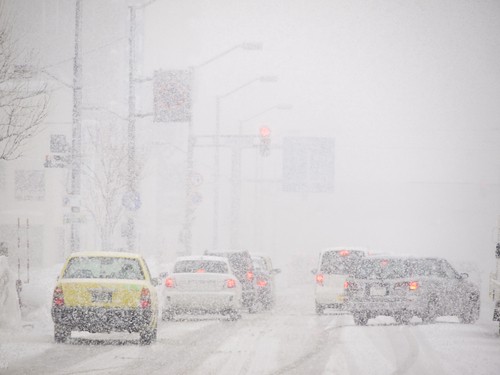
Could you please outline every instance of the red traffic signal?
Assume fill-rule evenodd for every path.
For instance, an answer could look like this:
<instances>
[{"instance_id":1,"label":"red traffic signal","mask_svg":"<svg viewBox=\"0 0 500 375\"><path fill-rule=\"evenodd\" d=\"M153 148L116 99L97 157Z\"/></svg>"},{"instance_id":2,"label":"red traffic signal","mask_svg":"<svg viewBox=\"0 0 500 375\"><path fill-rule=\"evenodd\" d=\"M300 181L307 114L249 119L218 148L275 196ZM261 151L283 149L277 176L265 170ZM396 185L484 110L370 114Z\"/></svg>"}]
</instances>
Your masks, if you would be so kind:
<instances>
[{"instance_id":1,"label":"red traffic signal","mask_svg":"<svg viewBox=\"0 0 500 375\"><path fill-rule=\"evenodd\" d=\"M270 128L266 126L262 126L259 130L259 133L262 138L269 138L271 133L271 132Z\"/></svg>"}]
</instances>

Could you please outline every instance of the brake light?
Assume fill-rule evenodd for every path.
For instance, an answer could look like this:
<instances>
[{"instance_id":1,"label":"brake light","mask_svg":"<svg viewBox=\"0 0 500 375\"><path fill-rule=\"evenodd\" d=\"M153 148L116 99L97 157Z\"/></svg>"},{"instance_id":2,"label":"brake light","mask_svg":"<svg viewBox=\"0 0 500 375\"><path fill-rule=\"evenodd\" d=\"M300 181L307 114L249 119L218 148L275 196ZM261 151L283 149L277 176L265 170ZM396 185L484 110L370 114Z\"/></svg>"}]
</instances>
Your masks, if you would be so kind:
<instances>
[{"instance_id":1,"label":"brake light","mask_svg":"<svg viewBox=\"0 0 500 375\"><path fill-rule=\"evenodd\" d=\"M54 289L53 296L53 305L59 307L61 307L65 305L63 291L61 287L57 287Z\"/></svg>"},{"instance_id":2,"label":"brake light","mask_svg":"<svg viewBox=\"0 0 500 375\"><path fill-rule=\"evenodd\" d=\"M347 290L356 290L358 289L357 284L351 281L345 281L344 284L344 289Z\"/></svg>"},{"instance_id":3,"label":"brake light","mask_svg":"<svg viewBox=\"0 0 500 375\"><path fill-rule=\"evenodd\" d=\"M235 288L236 286L236 281L233 279L227 279L226 282L226 287L229 288Z\"/></svg>"},{"instance_id":4,"label":"brake light","mask_svg":"<svg viewBox=\"0 0 500 375\"><path fill-rule=\"evenodd\" d=\"M250 281L252 281L254 277L254 275L252 271L248 271L246 274L247 279Z\"/></svg>"},{"instance_id":5,"label":"brake light","mask_svg":"<svg viewBox=\"0 0 500 375\"><path fill-rule=\"evenodd\" d=\"M324 276L325 275L321 274L322 273L316 275L316 283L319 285L323 286Z\"/></svg>"},{"instance_id":6,"label":"brake light","mask_svg":"<svg viewBox=\"0 0 500 375\"><path fill-rule=\"evenodd\" d=\"M259 279L257 282L257 286L260 287L265 287L267 285L267 281L262 279Z\"/></svg>"},{"instance_id":7,"label":"brake light","mask_svg":"<svg viewBox=\"0 0 500 375\"><path fill-rule=\"evenodd\" d=\"M339 255L345 257L343 256L347 256L351 253L347 250L341 250L339 253Z\"/></svg>"},{"instance_id":8,"label":"brake light","mask_svg":"<svg viewBox=\"0 0 500 375\"><path fill-rule=\"evenodd\" d=\"M195 272L198 273L204 273L205 271L205 269L199 269Z\"/></svg>"},{"instance_id":9,"label":"brake light","mask_svg":"<svg viewBox=\"0 0 500 375\"><path fill-rule=\"evenodd\" d=\"M141 291L140 300L140 304L141 308L145 309L151 307L151 298L149 289L145 288L144 287Z\"/></svg>"},{"instance_id":10,"label":"brake light","mask_svg":"<svg viewBox=\"0 0 500 375\"><path fill-rule=\"evenodd\" d=\"M409 289L410 290L417 290L419 286L418 282L414 281L408 283Z\"/></svg>"},{"instance_id":11,"label":"brake light","mask_svg":"<svg viewBox=\"0 0 500 375\"><path fill-rule=\"evenodd\" d=\"M174 280L170 277L165 279L165 286L168 288L174 288L175 286Z\"/></svg>"}]
</instances>

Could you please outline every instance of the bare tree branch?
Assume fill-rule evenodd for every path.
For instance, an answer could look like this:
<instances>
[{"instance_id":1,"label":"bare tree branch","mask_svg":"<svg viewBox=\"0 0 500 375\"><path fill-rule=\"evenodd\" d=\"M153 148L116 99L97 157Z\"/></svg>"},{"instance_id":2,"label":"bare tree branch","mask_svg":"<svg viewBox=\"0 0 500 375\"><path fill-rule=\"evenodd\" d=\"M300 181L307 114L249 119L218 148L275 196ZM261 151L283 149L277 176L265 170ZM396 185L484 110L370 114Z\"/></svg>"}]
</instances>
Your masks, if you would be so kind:
<instances>
[{"instance_id":1,"label":"bare tree branch","mask_svg":"<svg viewBox=\"0 0 500 375\"><path fill-rule=\"evenodd\" d=\"M39 133L42 129L43 123L47 113L48 99L47 84L33 80L33 68L25 62L30 60L30 55L23 59L16 49L16 43L12 41L12 34L10 25L0 3L0 160L12 160L21 157L24 149L29 140Z\"/></svg>"}]
</instances>

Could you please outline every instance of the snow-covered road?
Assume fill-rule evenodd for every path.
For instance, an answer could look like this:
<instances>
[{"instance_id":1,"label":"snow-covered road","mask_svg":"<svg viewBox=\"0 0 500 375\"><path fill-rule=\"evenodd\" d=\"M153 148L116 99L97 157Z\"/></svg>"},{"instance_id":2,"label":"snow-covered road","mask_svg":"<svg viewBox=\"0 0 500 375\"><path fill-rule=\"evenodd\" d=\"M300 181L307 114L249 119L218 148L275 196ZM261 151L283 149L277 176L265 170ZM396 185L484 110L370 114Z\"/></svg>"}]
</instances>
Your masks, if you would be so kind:
<instances>
[{"instance_id":1,"label":"snow-covered road","mask_svg":"<svg viewBox=\"0 0 500 375\"><path fill-rule=\"evenodd\" d=\"M0 373L13 374L244 374L494 374L500 373L500 339L493 323L487 320L487 313L476 325L461 325L453 318L441 319L435 324L425 325L415 318L409 326L397 326L391 318L378 318L370 321L367 327L355 326L351 315L331 313L323 316L316 316L312 306L312 291L307 288L291 289L280 295L274 311L243 315L243 320L232 322L209 317L180 319L170 322L160 322L157 342L150 346L138 346L138 336L125 334L74 334L68 344L53 344L51 323L42 321L24 327L21 332L3 332L0 341Z\"/></svg>"}]
</instances>

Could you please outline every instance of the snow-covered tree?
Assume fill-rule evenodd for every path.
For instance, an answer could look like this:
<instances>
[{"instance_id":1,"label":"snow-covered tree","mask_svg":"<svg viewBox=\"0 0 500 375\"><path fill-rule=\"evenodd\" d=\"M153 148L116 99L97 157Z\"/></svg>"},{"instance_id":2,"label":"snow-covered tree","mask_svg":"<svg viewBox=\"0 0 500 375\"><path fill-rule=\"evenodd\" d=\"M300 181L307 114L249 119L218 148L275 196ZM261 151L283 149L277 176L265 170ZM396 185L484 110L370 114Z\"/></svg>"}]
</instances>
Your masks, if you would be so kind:
<instances>
[{"instance_id":1,"label":"snow-covered tree","mask_svg":"<svg viewBox=\"0 0 500 375\"><path fill-rule=\"evenodd\" d=\"M28 141L32 138L41 130L43 121L47 113L48 95L45 83L34 79L34 70L31 56L25 56L17 50L15 41L12 37L12 31L3 8L0 3L0 160L12 160L20 157Z\"/></svg>"},{"instance_id":2,"label":"snow-covered tree","mask_svg":"<svg viewBox=\"0 0 500 375\"><path fill-rule=\"evenodd\" d=\"M129 174L127 142L123 139L124 130L116 123L102 121L92 128L88 127L86 134L84 157L82 163L82 170L84 181L84 204L85 208L93 219L100 236L101 244L101 250L115 250L114 238L117 226L122 220L125 214L122 200L125 194L129 189ZM139 165L135 170L141 170Z\"/></svg>"}]
</instances>

